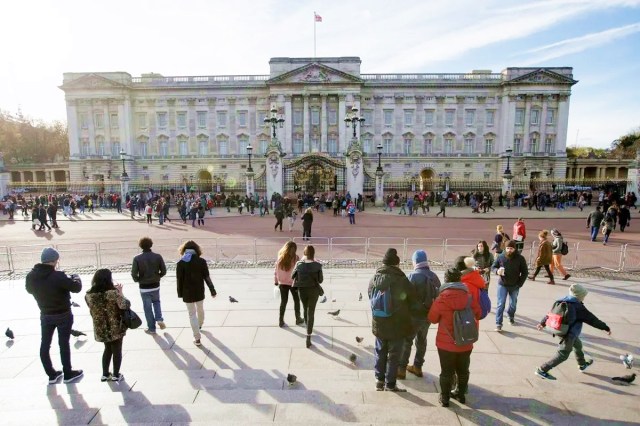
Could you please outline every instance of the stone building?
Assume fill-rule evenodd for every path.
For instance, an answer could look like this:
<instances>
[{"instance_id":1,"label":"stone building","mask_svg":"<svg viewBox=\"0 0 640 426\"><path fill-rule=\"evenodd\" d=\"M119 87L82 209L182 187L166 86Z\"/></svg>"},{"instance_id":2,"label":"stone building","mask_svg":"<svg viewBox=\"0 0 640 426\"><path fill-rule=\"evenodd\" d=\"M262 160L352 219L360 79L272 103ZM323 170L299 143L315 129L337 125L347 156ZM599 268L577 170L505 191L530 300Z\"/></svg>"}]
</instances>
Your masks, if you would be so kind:
<instances>
[{"instance_id":1,"label":"stone building","mask_svg":"<svg viewBox=\"0 0 640 426\"><path fill-rule=\"evenodd\" d=\"M457 74L364 74L359 57L327 57L323 58L271 58L269 75L240 75L167 77L156 73L133 77L125 72L65 73L61 89L65 92L69 132L70 156L68 170L70 182L118 180L124 166L132 184L177 186L200 185L202 189L242 188L248 165L247 145L252 147L256 191L266 191L267 150L275 138L282 155L282 185L285 192L296 190L346 190L347 151L353 141L359 141L366 191L370 191L379 159L388 185L411 181L414 188L430 188L430 182L445 179L455 182L500 181L510 155L510 171L523 179L565 178L567 171L566 146L571 88L575 83L571 68L508 68L498 74L483 70ZM265 126L264 119L270 117L272 107L282 126ZM345 118L358 118L355 128L345 126Z\"/></svg>"}]
</instances>

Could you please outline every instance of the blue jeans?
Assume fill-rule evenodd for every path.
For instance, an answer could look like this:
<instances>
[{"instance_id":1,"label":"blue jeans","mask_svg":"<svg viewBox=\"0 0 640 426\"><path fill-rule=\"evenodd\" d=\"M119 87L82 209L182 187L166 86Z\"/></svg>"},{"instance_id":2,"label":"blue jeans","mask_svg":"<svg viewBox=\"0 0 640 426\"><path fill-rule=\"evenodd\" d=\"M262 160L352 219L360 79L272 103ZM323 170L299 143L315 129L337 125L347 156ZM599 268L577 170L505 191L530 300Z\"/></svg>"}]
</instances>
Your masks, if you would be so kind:
<instances>
[{"instance_id":1,"label":"blue jeans","mask_svg":"<svg viewBox=\"0 0 640 426\"><path fill-rule=\"evenodd\" d=\"M159 225L162 225L164 222L164 213L159 213L158 217L159 219Z\"/></svg>"},{"instance_id":2,"label":"blue jeans","mask_svg":"<svg viewBox=\"0 0 640 426\"><path fill-rule=\"evenodd\" d=\"M502 326L503 320L503 316L507 295L509 295L509 306L507 310L507 314L510 319L513 319L516 312L517 304L517 299L519 291L519 287L506 287L498 283L497 297L496 320L496 325Z\"/></svg>"},{"instance_id":3,"label":"blue jeans","mask_svg":"<svg viewBox=\"0 0 640 426\"><path fill-rule=\"evenodd\" d=\"M141 295L145 317L147 322L147 326L150 331L156 331L156 321L163 321L161 309L160 298L160 291L159 289L155 291L141 293Z\"/></svg>"},{"instance_id":4,"label":"blue jeans","mask_svg":"<svg viewBox=\"0 0 640 426\"><path fill-rule=\"evenodd\" d=\"M54 332L57 328L60 354L64 374L69 375L72 369L71 364L69 339L73 323L73 316L71 311L61 314L49 315L41 314L40 318L41 324L41 335L40 358L45 371L50 377L54 375L56 370L53 367L50 355L50 349Z\"/></svg>"},{"instance_id":5,"label":"blue jeans","mask_svg":"<svg viewBox=\"0 0 640 426\"><path fill-rule=\"evenodd\" d=\"M394 387L396 383L397 371L401 354L402 354L404 348L405 340L401 338L393 340L385 339L381 339L376 337L374 350L375 360L374 370L377 381L385 382L387 387Z\"/></svg>"},{"instance_id":6,"label":"blue jeans","mask_svg":"<svg viewBox=\"0 0 640 426\"><path fill-rule=\"evenodd\" d=\"M416 367L422 367L424 363L425 359L424 360L427 346L426 340L430 324L430 323L423 320L413 320L413 327L416 331L414 336L410 337L405 340L404 349L400 359L399 364L402 368L408 365L412 347L412 345L415 341L416 351L413 364Z\"/></svg>"},{"instance_id":7,"label":"blue jeans","mask_svg":"<svg viewBox=\"0 0 640 426\"><path fill-rule=\"evenodd\" d=\"M591 226L591 241L596 241L599 229L599 227L595 226Z\"/></svg>"}]
</instances>

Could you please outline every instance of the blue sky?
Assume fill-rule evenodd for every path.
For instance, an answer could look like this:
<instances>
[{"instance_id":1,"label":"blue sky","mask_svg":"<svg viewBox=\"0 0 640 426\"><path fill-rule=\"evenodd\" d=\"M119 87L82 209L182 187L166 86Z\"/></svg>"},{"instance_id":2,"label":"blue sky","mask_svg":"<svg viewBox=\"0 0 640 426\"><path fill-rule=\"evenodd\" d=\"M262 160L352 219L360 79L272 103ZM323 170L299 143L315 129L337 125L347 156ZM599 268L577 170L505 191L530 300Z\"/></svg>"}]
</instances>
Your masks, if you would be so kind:
<instances>
[{"instance_id":1,"label":"blue sky","mask_svg":"<svg viewBox=\"0 0 640 426\"><path fill-rule=\"evenodd\" d=\"M571 99L568 146L608 147L614 139L640 127L640 0L550 0L546 1L472 0L391 1L386 0L314 1L239 0L231 1L201 0L81 0L24 0L3 3L0 10L4 19L0 31L3 59L0 65L0 109L11 112L21 109L26 116L48 120L66 119L64 97L59 88L63 72L106 71L126 71L135 76L148 72L179 75L268 74L268 60L275 56L304 57L313 56L313 11L324 19L317 27L317 56L360 56L364 73L441 72L467 72L473 69L491 69L496 73L509 66L571 66L579 83L574 86Z\"/></svg>"}]
</instances>

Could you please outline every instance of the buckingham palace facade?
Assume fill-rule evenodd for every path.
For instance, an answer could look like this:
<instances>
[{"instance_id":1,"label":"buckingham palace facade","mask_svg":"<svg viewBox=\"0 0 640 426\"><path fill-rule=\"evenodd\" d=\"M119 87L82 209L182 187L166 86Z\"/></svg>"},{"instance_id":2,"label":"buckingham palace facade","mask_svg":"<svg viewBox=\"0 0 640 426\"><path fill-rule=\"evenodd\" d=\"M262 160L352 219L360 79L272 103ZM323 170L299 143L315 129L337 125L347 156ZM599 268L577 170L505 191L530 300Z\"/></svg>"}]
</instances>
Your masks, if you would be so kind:
<instances>
[{"instance_id":1,"label":"buckingham palace facade","mask_svg":"<svg viewBox=\"0 0 640 426\"><path fill-rule=\"evenodd\" d=\"M546 68L508 68L499 73L483 70L457 74L363 74L359 57L326 57L318 58L271 58L269 75L165 76L156 73L133 77L125 72L65 73L61 89L65 92L70 150L69 181L116 181L125 169L132 182L148 182L150 186L174 182L211 184L214 190L243 181L248 167L248 149L250 145L258 191L262 174L268 174L268 149L277 140L284 165L303 183L305 169L319 163L305 159L320 158L335 171L326 171L332 184L313 188L340 190L335 170L344 167L350 144L357 140L361 152L363 174L369 180L380 165L388 182L412 181L424 189L424 183L444 178L454 181L499 181L509 161L515 179L565 178L567 171L566 147L571 87L576 84L570 67Z\"/></svg>"}]
</instances>

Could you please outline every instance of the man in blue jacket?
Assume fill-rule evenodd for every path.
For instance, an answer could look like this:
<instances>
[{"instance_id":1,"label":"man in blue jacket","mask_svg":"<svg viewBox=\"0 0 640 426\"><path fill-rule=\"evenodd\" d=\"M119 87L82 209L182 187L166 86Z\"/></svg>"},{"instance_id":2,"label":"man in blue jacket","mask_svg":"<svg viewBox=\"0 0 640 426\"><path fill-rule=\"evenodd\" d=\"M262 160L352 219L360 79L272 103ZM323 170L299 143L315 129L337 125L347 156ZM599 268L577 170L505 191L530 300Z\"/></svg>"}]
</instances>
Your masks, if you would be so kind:
<instances>
[{"instance_id":1,"label":"man in blue jacket","mask_svg":"<svg viewBox=\"0 0 640 426\"><path fill-rule=\"evenodd\" d=\"M595 328L606 331L608 335L611 335L611 331L607 324L601 321L584 306L583 302L588 292L584 287L579 284L573 284L570 288L570 295L558 300L560 302L567 302L569 305L569 318L571 318L567 334L561 337L557 353L554 357L536 369L535 374L544 379L555 380L555 377L548 373L548 371L567 360L571 352L575 349L575 355L578 365L580 371L584 371L593 363L593 359L586 361L580 338L583 323L586 323ZM545 328L548 317L546 315L536 327L539 331Z\"/></svg>"},{"instance_id":2,"label":"man in blue jacket","mask_svg":"<svg viewBox=\"0 0 640 426\"><path fill-rule=\"evenodd\" d=\"M53 248L47 247L42 250L41 257L41 263L35 265L26 277L26 289L28 293L33 295L40 309L41 335L40 356L43 367L49 379L49 384L55 384L64 374L64 383L70 383L82 377L84 371L72 369L69 343L71 330L73 323L73 316L71 310L70 292L79 293L83 287L80 278L76 275L69 277L63 272L55 270L59 259L59 253ZM57 328L61 360L63 367L63 371L55 370L50 357L50 351L53 335Z\"/></svg>"}]
</instances>

